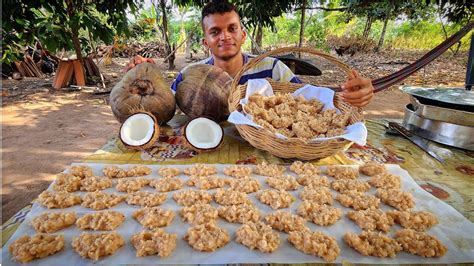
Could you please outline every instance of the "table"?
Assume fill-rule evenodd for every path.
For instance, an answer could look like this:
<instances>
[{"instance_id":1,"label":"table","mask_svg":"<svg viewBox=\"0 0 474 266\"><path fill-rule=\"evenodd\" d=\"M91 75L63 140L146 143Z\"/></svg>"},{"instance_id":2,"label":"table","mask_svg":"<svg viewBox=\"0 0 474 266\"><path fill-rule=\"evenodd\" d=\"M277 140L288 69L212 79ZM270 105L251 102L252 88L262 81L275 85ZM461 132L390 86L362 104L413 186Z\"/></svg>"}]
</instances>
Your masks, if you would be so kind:
<instances>
[{"instance_id":1,"label":"table","mask_svg":"<svg viewBox=\"0 0 474 266\"><path fill-rule=\"evenodd\" d=\"M409 141L399 136L390 135L385 133L384 120L366 120L368 131L368 143L365 147L353 145L345 151L324 159L312 162L318 165L345 164L359 164L369 161L376 161L382 163L397 164L406 169L421 187L452 206L472 222L474 222L474 153L432 143L430 147L444 158L446 164L441 164ZM86 158L85 162L96 163L135 164L186 164L203 163L240 164L255 164L264 161L269 163L290 164L292 160L278 158L265 151L257 150L239 137L235 127L229 124L224 124L225 138L220 149L210 153L198 154L182 146L182 138L179 133L180 126L185 122L184 116L177 116L169 123L170 127L163 127L159 142L153 147L146 151L131 151L126 149L116 137L112 138L101 148ZM2 225L2 247L25 219L31 207L30 203Z\"/></svg>"}]
</instances>

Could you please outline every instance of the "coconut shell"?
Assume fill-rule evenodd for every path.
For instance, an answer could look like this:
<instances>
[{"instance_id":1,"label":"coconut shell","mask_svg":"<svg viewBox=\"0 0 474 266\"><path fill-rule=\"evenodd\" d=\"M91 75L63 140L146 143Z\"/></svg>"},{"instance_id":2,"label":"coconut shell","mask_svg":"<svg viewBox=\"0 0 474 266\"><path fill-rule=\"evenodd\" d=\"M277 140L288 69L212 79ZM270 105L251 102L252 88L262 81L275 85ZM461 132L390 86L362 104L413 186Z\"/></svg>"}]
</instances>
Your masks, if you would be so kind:
<instances>
[{"instance_id":1,"label":"coconut shell","mask_svg":"<svg viewBox=\"0 0 474 266\"><path fill-rule=\"evenodd\" d=\"M178 85L177 90L175 95L177 104L182 111L192 119L199 117L208 117L217 122L225 121L229 115L228 102L231 84L233 79L229 74L218 67L212 65L202 64L196 64L185 68L182 72L183 79Z\"/></svg>"},{"instance_id":2,"label":"coconut shell","mask_svg":"<svg viewBox=\"0 0 474 266\"><path fill-rule=\"evenodd\" d=\"M202 149L198 148L193 145L187 140L186 133L186 129L188 125L193 119L189 121L185 124L185 125L181 127L182 142L183 146L198 153L202 153L211 152L217 150L222 145L224 138L224 131L222 127L223 126L218 125L221 127L222 131L222 138L220 142L216 147L208 149Z\"/></svg>"},{"instance_id":3,"label":"coconut shell","mask_svg":"<svg viewBox=\"0 0 474 266\"><path fill-rule=\"evenodd\" d=\"M129 116L129 117L136 114L140 114L140 113L148 115L153 119L154 123L154 132L149 142L145 143L146 144L136 146L127 144L123 141L122 140L121 134L123 123L120 127L119 132L119 138L120 140L126 148L136 150L142 150L150 148L158 141L160 134L160 128L158 124L157 120L155 116L149 112L143 111L138 111L140 112L136 112Z\"/></svg>"},{"instance_id":4,"label":"coconut shell","mask_svg":"<svg viewBox=\"0 0 474 266\"><path fill-rule=\"evenodd\" d=\"M118 121L122 123L137 110L144 110L154 115L159 125L165 124L174 117L176 106L176 102L174 96L169 87L164 80L161 72L159 68L156 64L146 63L141 63L125 74L121 81L114 86L110 95L110 103L113 113Z\"/></svg>"}]
</instances>

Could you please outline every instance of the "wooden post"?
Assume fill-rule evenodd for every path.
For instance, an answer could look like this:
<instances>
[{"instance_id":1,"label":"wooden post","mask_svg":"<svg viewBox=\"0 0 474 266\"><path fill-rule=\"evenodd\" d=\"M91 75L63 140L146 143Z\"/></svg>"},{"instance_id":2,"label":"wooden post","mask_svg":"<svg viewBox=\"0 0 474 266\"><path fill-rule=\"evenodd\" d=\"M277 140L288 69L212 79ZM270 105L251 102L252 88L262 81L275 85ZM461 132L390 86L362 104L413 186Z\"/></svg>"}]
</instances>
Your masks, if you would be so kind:
<instances>
[{"instance_id":1,"label":"wooden post","mask_svg":"<svg viewBox=\"0 0 474 266\"><path fill-rule=\"evenodd\" d=\"M76 85L83 86L87 85L86 84L85 79L85 75L84 70L80 61L78 60L80 59L75 59L77 60L73 60L72 63L74 71L75 81L76 79Z\"/></svg>"},{"instance_id":2,"label":"wooden post","mask_svg":"<svg viewBox=\"0 0 474 266\"><path fill-rule=\"evenodd\" d=\"M65 60L66 61L61 60L59 63L58 69L55 75L55 77L53 83L53 88L58 89L60 89L68 85L72 78L74 71L73 61Z\"/></svg>"},{"instance_id":3,"label":"wooden post","mask_svg":"<svg viewBox=\"0 0 474 266\"><path fill-rule=\"evenodd\" d=\"M466 88L467 90L471 90L473 85L474 85L474 33L472 34L471 35L471 40L469 54L467 67L466 76Z\"/></svg>"}]
</instances>

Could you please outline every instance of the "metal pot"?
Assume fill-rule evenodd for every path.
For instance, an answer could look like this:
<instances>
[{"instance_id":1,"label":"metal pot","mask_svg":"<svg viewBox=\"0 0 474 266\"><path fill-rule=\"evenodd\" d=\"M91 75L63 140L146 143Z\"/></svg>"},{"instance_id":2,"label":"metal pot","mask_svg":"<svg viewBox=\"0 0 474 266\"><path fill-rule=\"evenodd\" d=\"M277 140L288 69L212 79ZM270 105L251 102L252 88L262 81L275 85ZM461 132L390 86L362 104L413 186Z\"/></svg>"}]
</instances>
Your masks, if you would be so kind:
<instances>
[{"instance_id":1,"label":"metal pot","mask_svg":"<svg viewBox=\"0 0 474 266\"><path fill-rule=\"evenodd\" d=\"M414 96L410 96L411 108L418 116L423 117L428 119L442 121L455 124L467 126L474 127L474 113L470 112L453 109L440 107L431 105L423 104Z\"/></svg>"},{"instance_id":2,"label":"metal pot","mask_svg":"<svg viewBox=\"0 0 474 266\"><path fill-rule=\"evenodd\" d=\"M403 124L404 127L413 133L417 135L436 142L447 145L467 150L474 151L474 127L456 124L448 122L423 117L416 113L412 104L408 104L405 109L405 114Z\"/></svg>"},{"instance_id":3,"label":"metal pot","mask_svg":"<svg viewBox=\"0 0 474 266\"><path fill-rule=\"evenodd\" d=\"M402 90L410 95L411 104L406 105L403 126L417 135L436 142L451 146L469 150L474 150L474 92L459 88L424 88L420 87L404 86Z\"/></svg>"}]
</instances>

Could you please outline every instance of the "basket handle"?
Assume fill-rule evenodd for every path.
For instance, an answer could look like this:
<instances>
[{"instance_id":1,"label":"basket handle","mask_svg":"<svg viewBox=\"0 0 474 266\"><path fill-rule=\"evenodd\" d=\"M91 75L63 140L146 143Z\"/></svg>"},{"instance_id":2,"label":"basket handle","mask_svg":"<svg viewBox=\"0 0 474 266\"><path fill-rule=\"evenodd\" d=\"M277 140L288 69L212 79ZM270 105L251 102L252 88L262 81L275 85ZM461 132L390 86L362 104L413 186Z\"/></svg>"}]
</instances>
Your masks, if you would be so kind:
<instances>
[{"instance_id":1,"label":"basket handle","mask_svg":"<svg viewBox=\"0 0 474 266\"><path fill-rule=\"evenodd\" d=\"M243 66L235 76L231 85L231 94L233 94L237 88L240 79L243 73L244 73L248 70L256 65L265 58L277 54L292 52L299 52L306 53L322 57L328 61L334 64L346 73L349 79L355 78L354 77L349 66L333 56L317 50L312 48L304 47L282 47L284 48L279 48L265 53L260 55L249 62Z\"/></svg>"}]
</instances>

